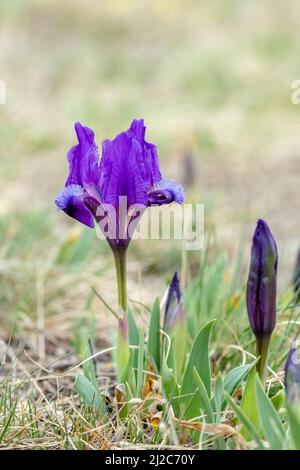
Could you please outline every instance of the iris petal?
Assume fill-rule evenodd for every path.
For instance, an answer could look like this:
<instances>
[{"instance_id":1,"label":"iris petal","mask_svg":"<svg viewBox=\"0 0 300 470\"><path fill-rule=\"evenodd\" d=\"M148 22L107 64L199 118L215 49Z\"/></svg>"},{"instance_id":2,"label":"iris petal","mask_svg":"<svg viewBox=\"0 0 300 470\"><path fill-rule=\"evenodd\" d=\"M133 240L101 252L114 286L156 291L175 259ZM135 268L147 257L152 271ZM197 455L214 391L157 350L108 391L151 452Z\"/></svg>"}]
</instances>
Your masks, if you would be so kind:
<instances>
[{"instance_id":1,"label":"iris petal","mask_svg":"<svg viewBox=\"0 0 300 470\"><path fill-rule=\"evenodd\" d=\"M115 208L119 208L119 198L123 196L127 197L127 205L130 207L135 204L147 205L148 199L147 192L153 185L161 179L158 163L156 148L155 146L145 141L145 128L143 120L134 120L128 130L120 134L114 140L105 140L102 145L102 156L100 166L101 179L100 182L100 191L103 203L112 204Z\"/></svg>"},{"instance_id":2,"label":"iris petal","mask_svg":"<svg viewBox=\"0 0 300 470\"><path fill-rule=\"evenodd\" d=\"M169 180L163 179L156 183L148 195L148 204L151 205L156 204L160 205L167 204L174 202L181 204L184 202L185 194L183 187L179 183L174 180Z\"/></svg>"},{"instance_id":3,"label":"iris petal","mask_svg":"<svg viewBox=\"0 0 300 470\"><path fill-rule=\"evenodd\" d=\"M58 209L63 210L66 214L87 226L93 229L94 225L94 221L93 216L89 209L85 205L83 201L83 188L79 185L69 185L64 188L59 195L55 201Z\"/></svg>"},{"instance_id":4,"label":"iris petal","mask_svg":"<svg viewBox=\"0 0 300 470\"><path fill-rule=\"evenodd\" d=\"M69 176L66 183L66 187L73 184L78 184L88 191L89 187L96 186L98 185L100 177L99 160L98 149L96 144L94 141L94 133L90 128L83 126L79 123L75 123L75 129L78 140L78 144L70 149L67 156L69 163Z\"/></svg>"}]
</instances>

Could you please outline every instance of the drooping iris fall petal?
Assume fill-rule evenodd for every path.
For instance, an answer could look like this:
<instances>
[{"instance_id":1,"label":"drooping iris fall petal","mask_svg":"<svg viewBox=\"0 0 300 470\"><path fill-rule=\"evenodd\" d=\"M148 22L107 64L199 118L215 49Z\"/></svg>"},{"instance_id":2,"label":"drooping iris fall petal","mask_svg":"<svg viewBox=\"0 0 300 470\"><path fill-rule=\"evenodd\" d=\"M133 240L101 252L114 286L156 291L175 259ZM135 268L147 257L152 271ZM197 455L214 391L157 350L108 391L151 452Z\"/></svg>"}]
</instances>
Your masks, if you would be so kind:
<instances>
[{"instance_id":1,"label":"drooping iris fall petal","mask_svg":"<svg viewBox=\"0 0 300 470\"><path fill-rule=\"evenodd\" d=\"M157 204L159 205L168 204L172 202L177 202L175 203L181 204L184 202L185 194L183 187L179 183L174 180L167 180L163 179L153 186L152 190L150 190L148 197L148 204L153 205Z\"/></svg>"},{"instance_id":2,"label":"drooping iris fall petal","mask_svg":"<svg viewBox=\"0 0 300 470\"><path fill-rule=\"evenodd\" d=\"M63 189L55 201L58 208L64 211L66 214L82 223L90 228L94 228L94 220L93 216L91 212L85 205L83 199L83 189L80 185L72 184Z\"/></svg>"}]
</instances>

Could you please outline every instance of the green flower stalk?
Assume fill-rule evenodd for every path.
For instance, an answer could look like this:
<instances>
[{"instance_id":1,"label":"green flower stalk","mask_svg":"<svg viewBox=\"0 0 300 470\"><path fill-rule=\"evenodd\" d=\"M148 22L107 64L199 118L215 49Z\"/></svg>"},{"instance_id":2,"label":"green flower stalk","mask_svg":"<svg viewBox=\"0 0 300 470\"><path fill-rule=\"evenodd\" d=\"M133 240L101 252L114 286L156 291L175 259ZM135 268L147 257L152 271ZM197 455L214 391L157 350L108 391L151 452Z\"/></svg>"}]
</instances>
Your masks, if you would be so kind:
<instances>
[{"instance_id":1,"label":"green flower stalk","mask_svg":"<svg viewBox=\"0 0 300 470\"><path fill-rule=\"evenodd\" d=\"M115 247L112 249L114 256L116 270L118 293L118 311L119 317L117 335L117 366L119 377L126 366L129 356L128 332L127 309L127 283L126 260L127 247L122 246L117 248Z\"/></svg>"}]
</instances>

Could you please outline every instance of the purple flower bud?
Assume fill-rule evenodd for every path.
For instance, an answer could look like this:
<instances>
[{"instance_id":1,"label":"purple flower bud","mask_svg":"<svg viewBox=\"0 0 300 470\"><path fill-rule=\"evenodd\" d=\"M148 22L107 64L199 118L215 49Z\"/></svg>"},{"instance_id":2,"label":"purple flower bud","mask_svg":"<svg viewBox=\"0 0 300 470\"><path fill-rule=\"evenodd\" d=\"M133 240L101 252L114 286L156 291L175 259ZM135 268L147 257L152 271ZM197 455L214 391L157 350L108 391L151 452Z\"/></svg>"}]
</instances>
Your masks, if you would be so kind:
<instances>
[{"instance_id":1,"label":"purple flower bud","mask_svg":"<svg viewBox=\"0 0 300 470\"><path fill-rule=\"evenodd\" d=\"M250 269L247 286L247 308L250 323L255 336L261 338L266 337L270 337L275 327L276 319L276 291L278 258L276 242L267 224L264 220L258 220L256 229L253 238Z\"/></svg>"},{"instance_id":2,"label":"purple flower bud","mask_svg":"<svg viewBox=\"0 0 300 470\"><path fill-rule=\"evenodd\" d=\"M276 295L277 273L278 256L276 242L266 222L262 219L258 220L256 229L253 238L250 269L248 279L246 296L248 316L253 331L256 337L257 356L259 359L256 366L260 376L263 381L267 368L267 361L269 344L272 333L275 327L276 319Z\"/></svg>"},{"instance_id":3,"label":"purple flower bud","mask_svg":"<svg viewBox=\"0 0 300 470\"><path fill-rule=\"evenodd\" d=\"M290 349L284 370L285 372L285 385L287 397L287 400L292 403L300 399L300 362L297 356L297 350L295 346Z\"/></svg>"},{"instance_id":4,"label":"purple flower bud","mask_svg":"<svg viewBox=\"0 0 300 470\"><path fill-rule=\"evenodd\" d=\"M175 272L172 279L169 287L167 299L166 304L164 324L164 330L168 333L172 331L178 322L178 320L184 319L185 314L185 310L182 296L180 288L178 276L177 272Z\"/></svg>"},{"instance_id":5,"label":"purple flower bud","mask_svg":"<svg viewBox=\"0 0 300 470\"><path fill-rule=\"evenodd\" d=\"M300 301L300 249L298 253L298 254L294 271L293 280L293 285L296 297L296 303L299 303Z\"/></svg>"}]
</instances>

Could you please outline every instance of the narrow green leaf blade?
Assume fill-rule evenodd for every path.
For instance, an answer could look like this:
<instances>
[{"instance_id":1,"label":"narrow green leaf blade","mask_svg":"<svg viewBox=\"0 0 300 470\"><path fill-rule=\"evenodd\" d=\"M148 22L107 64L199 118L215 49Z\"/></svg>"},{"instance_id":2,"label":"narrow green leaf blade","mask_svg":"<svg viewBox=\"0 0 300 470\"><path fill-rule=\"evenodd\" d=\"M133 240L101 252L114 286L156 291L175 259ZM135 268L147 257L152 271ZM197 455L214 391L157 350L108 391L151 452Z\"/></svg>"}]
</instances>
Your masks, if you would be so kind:
<instances>
[{"instance_id":1,"label":"narrow green leaf blade","mask_svg":"<svg viewBox=\"0 0 300 470\"><path fill-rule=\"evenodd\" d=\"M138 359L137 381L137 391L138 397L142 398L143 382L143 378L144 358L144 334L143 329L141 329L140 334L139 344Z\"/></svg>"},{"instance_id":2,"label":"narrow green leaf blade","mask_svg":"<svg viewBox=\"0 0 300 470\"><path fill-rule=\"evenodd\" d=\"M203 405L199 393L195 399L188 407L186 397L187 397L194 393L198 387L194 377L194 368L195 368L203 383L209 398L211 394L211 377L208 346L210 334L216 320L212 320L205 325L199 332L194 341L184 374L180 391L180 395L182 396L181 405L184 417L187 419L195 417L199 415L199 410Z\"/></svg>"},{"instance_id":3,"label":"narrow green leaf blade","mask_svg":"<svg viewBox=\"0 0 300 470\"><path fill-rule=\"evenodd\" d=\"M81 373L79 373L76 378L74 386L75 391L81 396L88 406L92 406L96 409L103 415L105 412L105 404L103 399L100 395L98 391L94 387L90 381Z\"/></svg>"},{"instance_id":4,"label":"narrow green leaf blade","mask_svg":"<svg viewBox=\"0 0 300 470\"><path fill-rule=\"evenodd\" d=\"M128 326L129 344L130 346L134 346L138 347L139 343L139 339L140 335L139 330L136 323L131 310L132 309L128 308ZM135 350L133 350L133 366L136 370L138 366L138 352L136 348Z\"/></svg>"},{"instance_id":5,"label":"narrow green leaf blade","mask_svg":"<svg viewBox=\"0 0 300 470\"><path fill-rule=\"evenodd\" d=\"M206 417L205 422L209 423L213 423L214 421L214 416L209 397L208 398L207 392L202 380L197 371L195 367L194 366L193 372L194 378L198 386L198 388L201 400L203 404L204 411L206 412Z\"/></svg>"},{"instance_id":6,"label":"narrow green leaf blade","mask_svg":"<svg viewBox=\"0 0 300 470\"><path fill-rule=\"evenodd\" d=\"M255 388L257 372L255 368L253 368L248 375L246 384L241 405L241 410L257 431L260 435L261 425L260 418L258 409L257 405L256 394L256 386ZM247 440L251 440L252 436L248 432L246 427L241 427L241 433L245 438Z\"/></svg>"},{"instance_id":7,"label":"narrow green leaf blade","mask_svg":"<svg viewBox=\"0 0 300 470\"><path fill-rule=\"evenodd\" d=\"M235 402L225 390L224 394L226 400L233 410L240 422L244 427L247 431L249 435L256 442L260 450L266 449L265 448L261 439L258 432L256 430L252 423L248 420L247 416L244 414L242 410Z\"/></svg>"},{"instance_id":8,"label":"narrow green leaf blade","mask_svg":"<svg viewBox=\"0 0 300 470\"><path fill-rule=\"evenodd\" d=\"M234 394L237 389L239 385L247 376L250 371L254 366L256 364L256 360L254 363L237 367L233 369L225 376L224 381L224 390L231 396ZM222 411L225 409L226 405L226 401L227 400L223 399L222 404Z\"/></svg>"},{"instance_id":9,"label":"narrow green leaf blade","mask_svg":"<svg viewBox=\"0 0 300 470\"><path fill-rule=\"evenodd\" d=\"M158 371L160 370L160 309L159 300L160 299L156 298L152 310L149 329L148 344L148 351L156 366Z\"/></svg>"},{"instance_id":10,"label":"narrow green leaf blade","mask_svg":"<svg viewBox=\"0 0 300 470\"><path fill-rule=\"evenodd\" d=\"M296 450L300 450L300 414L299 403L297 403L294 405L287 404L287 412L289 424L289 431L293 447Z\"/></svg>"},{"instance_id":11,"label":"narrow green leaf blade","mask_svg":"<svg viewBox=\"0 0 300 470\"><path fill-rule=\"evenodd\" d=\"M211 389L211 380L209 356L208 347L210 334L216 320L212 320L205 325L199 332L194 341L188 361L184 374L181 387L181 394L193 392L195 388L195 384L193 374L194 366L202 380L208 394L210 397Z\"/></svg>"},{"instance_id":12,"label":"narrow green leaf blade","mask_svg":"<svg viewBox=\"0 0 300 470\"><path fill-rule=\"evenodd\" d=\"M258 376L256 374L256 381L255 385L256 391L257 403L260 419L265 436L269 443L271 448L275 450L280 450L283 445L285 434L283 426L279 415L265 391Z\"/></svg>"}]
</instances>

